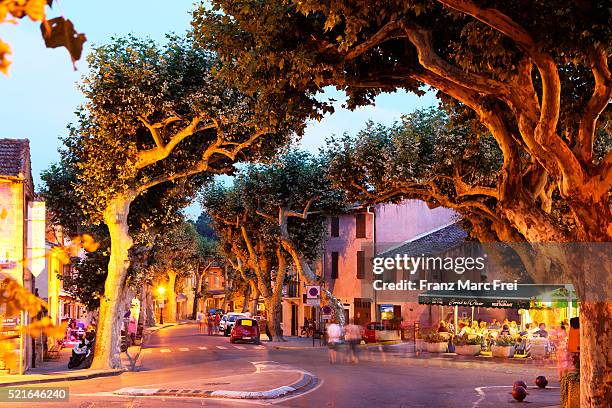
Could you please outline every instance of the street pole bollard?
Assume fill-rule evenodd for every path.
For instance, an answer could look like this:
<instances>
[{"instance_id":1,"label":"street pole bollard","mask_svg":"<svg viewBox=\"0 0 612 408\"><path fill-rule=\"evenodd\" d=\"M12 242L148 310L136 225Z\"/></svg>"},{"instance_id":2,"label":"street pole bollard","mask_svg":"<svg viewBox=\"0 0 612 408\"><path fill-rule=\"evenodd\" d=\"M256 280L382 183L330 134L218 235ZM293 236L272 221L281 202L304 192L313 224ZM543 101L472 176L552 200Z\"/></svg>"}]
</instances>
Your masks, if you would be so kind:
<instances>
[{"instance_id":1,"label":"street pole bollard","mask_svg":"<svg viewBox=\"0 0 612 408\"><path fill-rule=\"evenodd\" d=\"M417 354L421 351L417 349L417 338L419 334L420 328L420 323L417 321L415 321L414 324L414 336L413 334L414 342L414 350L415 354Z\"/></svg>"}]
</instances>

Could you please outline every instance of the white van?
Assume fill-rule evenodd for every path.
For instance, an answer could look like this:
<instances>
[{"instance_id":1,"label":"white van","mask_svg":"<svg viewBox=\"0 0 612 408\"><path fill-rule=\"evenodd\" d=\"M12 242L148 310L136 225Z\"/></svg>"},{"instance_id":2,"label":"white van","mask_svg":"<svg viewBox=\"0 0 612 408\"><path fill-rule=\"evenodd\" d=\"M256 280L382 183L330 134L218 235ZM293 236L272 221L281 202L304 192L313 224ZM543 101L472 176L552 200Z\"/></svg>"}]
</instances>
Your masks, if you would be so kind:
<instances>
[{"instance_id":1,"label":"white van","mask_svg":"<svg viewBox=\"0 0 612 408\"><path fill-rule=\"evenodd\" d=\"M243 313L239 313L231 312L222 316L219 326L219 332L223 332L224 336L229 336L237 318L244 317L250 317Z\"/></svg>"}]
</instances>

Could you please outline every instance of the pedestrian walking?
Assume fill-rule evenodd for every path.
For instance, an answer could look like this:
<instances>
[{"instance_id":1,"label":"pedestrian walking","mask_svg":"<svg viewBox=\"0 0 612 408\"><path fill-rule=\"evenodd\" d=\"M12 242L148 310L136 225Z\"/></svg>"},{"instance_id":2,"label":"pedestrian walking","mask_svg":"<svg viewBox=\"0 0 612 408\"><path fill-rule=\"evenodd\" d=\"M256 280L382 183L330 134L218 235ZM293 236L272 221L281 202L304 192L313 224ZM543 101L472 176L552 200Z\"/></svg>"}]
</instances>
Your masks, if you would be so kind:
<instances>
[{"instance_id":1,"label":"pedestrian walking","mask_svg":"<svg viewBox=\"0 0 612 408\"><path fill-rule=\"evenodd\" d=\"M131 345L135 345L136 341L137 322L136 321L133 315L130 315L128 323L128 334L131 341Z\"/></svg>"},{"instance_id":2,"label":"pedestrian walking","mask_svg":"<svg viewBox=\"0 0 612 408\"><path fill-rule=\"evenodd\" d=\"M199 333L203 333L205 324L206 324L205 319L206 321L206 316L201 309L197 314L196 319L198 323Z\"/></svg>"},{"instance_id":3,"label":"pedestrian walking","mask_svg":"<svg viewBox=\"0 0 612 408\"><path fill-rule=\"evenodd\" d=\"M329 359L331 364L335 364L337 360L337 350L340 344L340 339L342 335L342 330L340 326L336 323L331 323L327 328L328 345L329 353Z\"/></svg>"},{"instance_id":4,"label":"pedestrian walking","mask_svg":"<svg viewBox=\"0 0 612 408\"><path fill-rule=\"evenodd\" d=\"M345 338L348 343L349 347L349 361L352 363L358 363L357 352L357 345L361 342L362 334L360 326L356 325L352 318L348 324L345 329Z\"/></svg>"},{"instance_id":5,"label":"pedestrian walking","mask_svg":"<svg viewBox=\"0 0 612 408\"><path fill-rule=\"evenodd\" d=\"M219 330L220 321L221 319L220 314L216 313L215 316L214 324L214 328L215 334L218 334Z\"/></svg>"},{"instance_id":6,"label":"pedestrian walking","mask_svg":"<svg viewBox=\"0 0 612 408\"><path fill-rule=\"evenodd\" d=\"M206 318L207 333L210 337L213 333L213 328L214 320L212 315L208 314L207 313Z\"/></svg>"}]
</instances>

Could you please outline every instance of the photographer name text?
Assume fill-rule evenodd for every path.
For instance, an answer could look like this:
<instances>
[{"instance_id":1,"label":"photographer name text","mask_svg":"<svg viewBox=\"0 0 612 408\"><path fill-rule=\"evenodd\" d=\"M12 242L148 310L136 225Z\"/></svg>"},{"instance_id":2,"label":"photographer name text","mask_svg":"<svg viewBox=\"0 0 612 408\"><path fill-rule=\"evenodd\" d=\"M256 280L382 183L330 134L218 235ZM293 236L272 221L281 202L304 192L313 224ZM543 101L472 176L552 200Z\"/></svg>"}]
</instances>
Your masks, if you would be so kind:
<instances>
[{"instance_id":1,"label":"photographer name text","mask_svg":"<svg viewBox=\"0 0 612 408\"><path fill-rule=\"evenodd\" d=\"M398 282L385 282L381 279L373 281L373 288L378 291L385 290L408 291L421 290L432 290L437 291L441 290L448 291L458 291L462 290L483 291L507 290L514 291L518 290L518 285L517 280L510 282L506 282L499 280L494 280L490 282L473 282L468 280L453 282L430 282L426 280L411 281L407 280L402 280Z\"/></svg>"}]
</instances>

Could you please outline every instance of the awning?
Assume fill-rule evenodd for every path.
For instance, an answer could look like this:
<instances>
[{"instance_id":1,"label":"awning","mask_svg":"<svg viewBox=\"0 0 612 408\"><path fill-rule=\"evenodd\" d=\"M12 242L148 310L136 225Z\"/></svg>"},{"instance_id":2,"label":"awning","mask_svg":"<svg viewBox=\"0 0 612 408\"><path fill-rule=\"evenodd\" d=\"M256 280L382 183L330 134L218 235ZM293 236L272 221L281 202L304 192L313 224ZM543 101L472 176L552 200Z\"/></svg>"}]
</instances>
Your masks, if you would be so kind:
<instances>
[{"instance_id":1,"label":"awning","mask_svg":"<svg viewBox=\"0 0 612 408\"><path fill-rule=\"evenodd\" d=\"M519 284L517 290L462 290L428 291L418 296L418 304L453 306L467 306L495 308L526 309L550 307L566 307L569 300L576 302L575 294L571 285Z\"/></svg>"}]
</instances>

